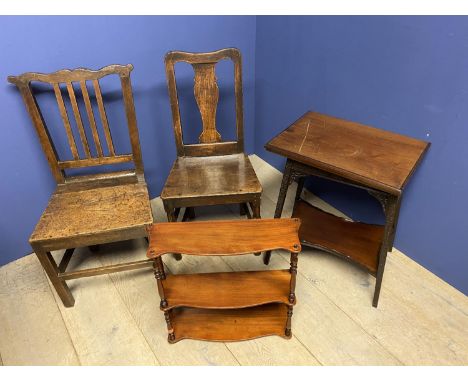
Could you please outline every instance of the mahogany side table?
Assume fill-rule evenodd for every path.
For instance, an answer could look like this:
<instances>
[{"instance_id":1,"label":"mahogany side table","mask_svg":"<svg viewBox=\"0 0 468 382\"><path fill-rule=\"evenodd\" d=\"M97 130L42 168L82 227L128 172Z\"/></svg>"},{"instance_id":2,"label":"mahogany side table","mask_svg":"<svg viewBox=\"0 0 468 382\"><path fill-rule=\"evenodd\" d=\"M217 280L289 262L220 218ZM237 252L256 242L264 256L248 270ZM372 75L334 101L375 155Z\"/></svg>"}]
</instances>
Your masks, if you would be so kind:
<instances>
[{"instance_id":1,"label":"mahogany side table","mask_svg":"<svg viewBox=\"0 0 468 382\"><path fill-rule=\"evenodd\" d=\"M266 150L286 157L287 159L274 217L280 218L289 185L294 181L298 182L295 204L292 215L301 219L302 223L299 234L301 244L326 251L352 261L365 269L376 278L373 306L377 308L387 253L392 250L403 189L431 143L368 126L309 111L265 145ZM317 176L364 189L381 203L385 216L385 224L381 226L346 220L327 213L301 200L300 197L306 176ZM269 264L271 252L265 252L264 264Z\"/></svg>"}]
</instances>

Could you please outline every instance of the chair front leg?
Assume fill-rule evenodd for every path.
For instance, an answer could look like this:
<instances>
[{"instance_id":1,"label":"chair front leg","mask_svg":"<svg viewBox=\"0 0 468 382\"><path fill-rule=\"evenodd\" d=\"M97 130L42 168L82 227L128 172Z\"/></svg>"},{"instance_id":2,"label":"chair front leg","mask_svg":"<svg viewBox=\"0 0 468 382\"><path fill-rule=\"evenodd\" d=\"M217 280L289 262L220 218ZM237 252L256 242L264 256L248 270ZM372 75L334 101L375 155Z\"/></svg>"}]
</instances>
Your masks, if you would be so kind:
<instances>
[{"instance_id":1,"label":"chair front leg","mask_svg":"<svg viewBox=\"0 0 468 382\"><path fill-rule=\"evenodd\" d=\"M38 245L32 245L34 251L40 262L56 291L63 303L65 307L70 307L74 306L75 301L65 281L58 277L59 271L58 267L50 252L45 251Z\"/></svg>"},{"instance_id":2,"label":"chair front leg","mask_svg":"<svg viewBox=\"0 0 468 382\"><path fill-rule=\"evenodd\" d=\"M252 201L251 200L250 204L252 211L252 218L255 219L260 219L261 217L260 209L261 201L260 196ZM257 252L253 254L256 256L260 256L261 254L261 252Z\"/></svg>"},{"instance_id":3,"label":"chair front leg","mask_svg":"<svg viewBox=\"0 0 468 382\"><path fill-rule=\"evenodd\" d=\"M168 222L174 222L177 220L175 212L175 209L167 203L163 201L164 208L166 212L167 216ZM172 254L175 260L179 261L182 259L182 255L180 254Z\"/></svg>"},{"instance_id":4,"label":"chair front leg","mask_svg":"<svg viewBox=\"0 0 468 382\"><path fill-rule=\"evenodd\" d=\"M256 198L252 201L250 203L252 210L252 218L256 219L260 219L261 217L261 208L260 210L261 204L261 198L259 197L257 198Z\"/></svg>"}]
</instances>

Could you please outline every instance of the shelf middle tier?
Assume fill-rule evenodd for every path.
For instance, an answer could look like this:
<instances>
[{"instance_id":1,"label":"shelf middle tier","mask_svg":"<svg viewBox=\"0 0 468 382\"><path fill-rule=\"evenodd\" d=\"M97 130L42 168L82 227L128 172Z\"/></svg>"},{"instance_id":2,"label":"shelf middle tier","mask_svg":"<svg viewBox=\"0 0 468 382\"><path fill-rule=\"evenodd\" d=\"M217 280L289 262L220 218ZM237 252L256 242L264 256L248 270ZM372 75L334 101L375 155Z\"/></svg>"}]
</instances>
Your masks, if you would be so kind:
<instances>
[{"instance_id":1,"label":"shelf middle tier","mask_svg":"<svg viewBox=\"0 0 468 382\"><path fill-rule=\"evenodd\" d=\"M190 307L212 309L223 309L251 307L275 302L291 305L288 299L290 288L290 282L291 276L289 270L271 270L269 271L227 272L215 273L167 275L163 283L165 295L168 305L164 310L169 310L175 307Z\"/></svg>"}]
</instances>

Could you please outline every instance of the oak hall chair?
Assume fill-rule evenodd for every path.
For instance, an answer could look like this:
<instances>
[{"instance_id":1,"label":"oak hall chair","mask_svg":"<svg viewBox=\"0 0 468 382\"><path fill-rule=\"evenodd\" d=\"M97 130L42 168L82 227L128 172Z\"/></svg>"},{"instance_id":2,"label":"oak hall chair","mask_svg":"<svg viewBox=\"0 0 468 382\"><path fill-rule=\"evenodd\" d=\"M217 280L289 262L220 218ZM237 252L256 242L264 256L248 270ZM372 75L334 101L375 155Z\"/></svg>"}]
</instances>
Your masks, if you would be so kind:
<instances>
[{"instance_id":1,"label":"oak hall chair","mask_svg":"<svg viewBox=\"0 0 468 382\"><path fill-rule=\"evenodd\" d=\"M241 55L239 49L230 48L207 53L192 53L176 51L169 52L165 58L166 72L177 151L177 158L171 170L161 194L162 199L169 223L176 221L181 208L186 207L187 217L194 217L193 208L204 205L239 204L241 214L245 214L250 218L260 218L260 205L262 189L249 159L244 152L243 125L243 105ZM185 62L192 65L194 72L194 95L201 115L202 131L199 137L199 144L184 144L174 67L176 62ZM223 59L231 59L234 65L234 81L237 141L223 141L216 125L216 115L219 93L215 71L216 64Z\"/></svg>"},{"instance_id":2,"label":"oak hall chair","mask_svg":"<svg viewBox=\"0 0 468 382\"><path fill-rule=\"evenodd\" d=\"M31 73L8 77L8 81L16 85L19 89L32 120L56 182L57 186L31 236L29 242L65 306L70 307L74 305L74 299L66 283L66 280L152 266L151 261L144 260L135 262L67 272L66 269L75 248L85 246L93 247L99 244L143 237L147 236L146 227L153 222L147 187L145 181L130 79L133 66L111 65L96 71L86 69L64 70L49 74ZM101 78L109 75L117 75L120 80L132 153L126 154L116 154L99 82ZM69 159L60 159L33 92L30 82L38 82L53 88L70 150ZM67 175L67 170L130 162L132 169L86 175ZM62 92L66 88L78 131L73 132ZM75 92L79 86L89 128L87 134L78 101L82 99ZM49 251L65 249L63 257L58 266ZM96 122L92 105L96 102L101 121L100 127ZM94 87L94 97L90 97L89 90ZM88 137L92 137L93 146L88 142ZM105 137L105 143L101 142L100 135ZM75 136L80 138L80 142L75 142Z\"/></svg>"}]
</instances>

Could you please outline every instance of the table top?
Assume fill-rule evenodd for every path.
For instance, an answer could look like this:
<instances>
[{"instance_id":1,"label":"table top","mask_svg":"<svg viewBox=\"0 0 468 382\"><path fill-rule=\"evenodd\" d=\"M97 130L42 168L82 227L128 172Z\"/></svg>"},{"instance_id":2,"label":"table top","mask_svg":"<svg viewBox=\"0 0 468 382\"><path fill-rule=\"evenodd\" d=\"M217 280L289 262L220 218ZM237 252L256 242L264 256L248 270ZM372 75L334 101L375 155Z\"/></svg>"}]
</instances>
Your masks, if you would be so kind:
<instances>
[{"instance_id":1,"label":"table top","mask_svg":"<svg viewBox=\"0 0 468 382\"><path fill-rule=\"evenodd\" d=\"M309 111L265 145L267 150L281 155L296 161L375 189L398 195L405 185L431 143L398 134L353 122L314 112Z\"/></svg>"}]
</instances>

